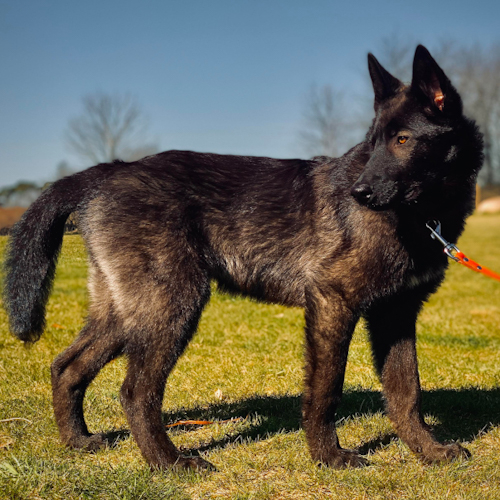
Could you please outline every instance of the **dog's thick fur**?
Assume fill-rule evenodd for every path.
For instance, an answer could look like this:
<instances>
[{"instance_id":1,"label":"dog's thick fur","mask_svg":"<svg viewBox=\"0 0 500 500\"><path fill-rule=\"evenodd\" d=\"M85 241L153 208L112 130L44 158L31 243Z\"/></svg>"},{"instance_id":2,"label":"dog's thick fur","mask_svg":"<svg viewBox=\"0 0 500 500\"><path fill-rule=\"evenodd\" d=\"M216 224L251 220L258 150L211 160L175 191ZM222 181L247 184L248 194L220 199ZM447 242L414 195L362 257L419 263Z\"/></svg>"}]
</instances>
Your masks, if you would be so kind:
<instances>
[{"instance_id":1,"label":"dog's thick fur","mask_svg":"<svg viewBox=\"0 0 500 500\"><path fill-rule=\"evenodd\" d=\"M460 96L425 48L419 45L415 54L412 83L406 86L392 76L369 54L369 68L375 92L375 119L364 140L340 158L318 157L309 161L230 156L170 151L135 162L99 165L56 182L34 203L13 231L7 256L6 301L12 332L24 341L36 341L44 328L45 305L50 291L66 218L72 212L78 212L80 229L88 249L90 303L88 321L75 342L52 363L54 412L63 442L76 448L95 449L106 443L103 436L89 434L81 407L87 386L105 364L122 353L128 357L128 369L120 396L132 433L149 465L161 467L209 467L200 457L183 457L165 434L161 413L166 378L196 330L202 310L209 299L212 279L224 289L266 301L304 307L306 321L305 342L306 372L303 405L303 423L312 459L334 467L363 465L365 461L357 452L340 448L335 428L335 413L341 398L348 348L356 322L364 316L370 334L374 360L382 382L388 413L401 439L425 461L447 460L468 453L457 444L439 444L425 424L420 409L420 388L415 345L415 322L423 303L443 280L447 259L440 244L430 238L425 222L440 219L445 237L455 243L473 206L476 177L482 161L482 139L474 123L463 116Z\"/></svg>"}]
</instances>

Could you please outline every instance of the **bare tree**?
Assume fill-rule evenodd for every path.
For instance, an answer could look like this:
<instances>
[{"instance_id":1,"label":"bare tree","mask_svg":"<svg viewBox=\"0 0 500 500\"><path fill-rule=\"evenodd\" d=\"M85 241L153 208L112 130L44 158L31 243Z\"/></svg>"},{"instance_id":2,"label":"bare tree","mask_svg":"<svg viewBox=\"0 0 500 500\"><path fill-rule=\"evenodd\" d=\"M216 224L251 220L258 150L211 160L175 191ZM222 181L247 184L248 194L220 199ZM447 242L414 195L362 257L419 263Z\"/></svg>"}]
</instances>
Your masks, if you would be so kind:
<instances>
[{"instance_id":1,"label":"bare tree","mask_svg":"<svg viewBox=\"0 0 500 500\"><path fill-rule=\"evenodd\" d=\"M142 138L145 127L145 120L136 100L129 95L112 95L104 93L96 93L83 97L83 111L81 115L70 120L66 134L66 140L70 149L80 157L93 163L108 162L118 159L127 160L137 159L139 149L142 156L156 152L157 148L153 145L147 144Z\"/></svg>"},{"instance_id":2,"label":"bare tree","mask_svg":"<svg viewBox=\"0 0 500 500\"><path fill-rule=\"evenodd\" d=\"M319 88L314 85L310 89L306 97L305 105L303 115L303 127L300 133L300 138L304 149L307 154L311 156L319 155L332 156L338 156L346 140L346 133L345 129L346 121L344 112L343 95L341 92L336 92L329 84Z\"/></svg>"}]
</instances>

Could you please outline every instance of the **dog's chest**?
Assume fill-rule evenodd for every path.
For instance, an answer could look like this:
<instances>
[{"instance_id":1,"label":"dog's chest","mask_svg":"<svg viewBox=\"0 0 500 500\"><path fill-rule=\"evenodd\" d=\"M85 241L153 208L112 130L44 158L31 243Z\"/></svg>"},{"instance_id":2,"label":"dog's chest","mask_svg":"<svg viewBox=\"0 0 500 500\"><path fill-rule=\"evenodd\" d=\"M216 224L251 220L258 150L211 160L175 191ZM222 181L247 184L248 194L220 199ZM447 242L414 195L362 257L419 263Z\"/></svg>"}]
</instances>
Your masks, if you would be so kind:
<instances>
[{"instance_id":1,"label":"dog's chest","mask_svg":"<svg viewBox=\"0 0 500 500\"><path fill-rule=\"evenodd\" d=\"M420 273L412 272L408 272L405 278L405 287L413 289L418 287L432 282L441 281L444 273L442 269L428 269Z\"/></svg>"}]
</instances>

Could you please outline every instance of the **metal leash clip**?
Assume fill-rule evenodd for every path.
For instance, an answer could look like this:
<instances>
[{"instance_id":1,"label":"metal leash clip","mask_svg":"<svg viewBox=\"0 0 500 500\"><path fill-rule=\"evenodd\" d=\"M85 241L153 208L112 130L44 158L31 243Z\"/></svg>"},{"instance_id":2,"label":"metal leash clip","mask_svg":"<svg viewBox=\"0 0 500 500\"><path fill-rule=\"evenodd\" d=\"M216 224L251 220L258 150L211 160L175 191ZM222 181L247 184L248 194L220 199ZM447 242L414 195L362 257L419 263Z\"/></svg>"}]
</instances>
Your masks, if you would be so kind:
<instances>
[{"instance_id":1,"label":"metal leash clip","mask_svg":"<svg viewBox=\"0 0 500 500\"><path fill-rule=\"evenodd\" d=\"M445 254L452 259L470 269L480 273L495 280L500 281L500 274L482 266L465 255L453 244L447 241L441 234L441 221L433 220L426 223L426 227L430 230L432 239L437 239L444 247Z\"/></svg>"},{"instance_id":2,"label":"metal leash clip","mask_svg":"<svg viewBox=\"0 0 500 500\"><path fill-rule=\"evenodd\" d=\"M444 251L448 257L458 262L461 260L455 256L456 252L457 253L461 251L453 244L449 242L442 236L441 231L441 225L440 221L436 220L426 222L426 227L430 230L432 239L437 239L444 247ZM432 225L436 226L433 229Z\"/></svg>"}]
</instances>

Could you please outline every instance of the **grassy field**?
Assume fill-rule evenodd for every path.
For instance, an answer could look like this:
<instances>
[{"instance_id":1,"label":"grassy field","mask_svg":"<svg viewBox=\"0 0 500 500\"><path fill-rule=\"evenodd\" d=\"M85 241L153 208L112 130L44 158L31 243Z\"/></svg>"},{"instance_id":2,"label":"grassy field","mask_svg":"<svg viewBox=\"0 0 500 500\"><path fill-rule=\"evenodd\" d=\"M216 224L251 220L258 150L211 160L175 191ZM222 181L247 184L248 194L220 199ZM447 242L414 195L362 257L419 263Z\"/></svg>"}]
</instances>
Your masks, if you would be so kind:
<instances>
[{"instance_id":1,"label":"grassy field","mask_svg":"<svg viewBox=\"0 0 500 500\"><path fill-rule=\"evenodd\" d=\"M29 349L9 335L5 313L0 308L0 499L181 499L194 498L261 499L271 498L310 499L500 499L500 325L500 284L453 263L443 286L425 307L418 326L418 344L425 416L440 439L465 442L473 458L442 465L425 465L419 462L395 436L383 409L379 383L372 368L370 353L363 325L358 325L350 353L345 386L345 395L337 418L342 446L362 449L371 464L363 469L330 470L311 463L300 424L300 403L303 373L303 313L299 310L260 304L216 293L204 314L199 331L170 378L164 402L164 417L166 425L184 419L202 419L216 422L202 427L172 427L169 432L176 445L187 451L198 452L217 467L217 472L203 473L150 472L130 434L118 399L127 361L120 358L107 366L88 390L84 411L91 431L115 432L116 442L111 448L92 454L71 450L60 445L52 413L49 364L72 340L81 328L86 312L86 256L80 236L66 235L53 294L48 307L48 328L40 341ZM500 216L473 216L459 245L466 254L488 267L500 271ZM0 240L2 252L7 239L3 236Z\"/></svg>"}]
</instances>

